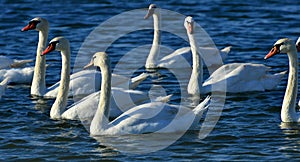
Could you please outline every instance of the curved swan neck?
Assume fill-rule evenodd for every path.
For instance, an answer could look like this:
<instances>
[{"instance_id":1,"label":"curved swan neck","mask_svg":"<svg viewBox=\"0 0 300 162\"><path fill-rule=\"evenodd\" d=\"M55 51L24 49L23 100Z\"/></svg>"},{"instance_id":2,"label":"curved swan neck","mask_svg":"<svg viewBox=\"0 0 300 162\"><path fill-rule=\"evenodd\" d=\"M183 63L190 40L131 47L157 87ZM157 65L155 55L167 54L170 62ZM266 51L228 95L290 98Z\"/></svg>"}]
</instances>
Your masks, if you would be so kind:
<instances>
[{"instance_id":1,"label":"curved swan neck","mask_svg":"<svg viewBox=\"0 0 300 162\"><path fill-rule=\"evenodd\" d=\"M62 61L61 78L57 96L55 101L53 105L52 106L50 113L50 117L53 119L57 119L61 118L61 115L64 111L67 104L68 94L69 90L70 76L70 49L69 45L66 49L66 50L61 51Z\"/></svg>"},{"instance_id":2,"label":"curved swan neck","mask_svg":"<svg viewBox=\"0 0 300 162\"><path fill-rule=\"evenodd\" d=\"M146 61L146 68L155 68L157 64L158 54L159 56L160 50L159 46L160 44L160 12L158 10L160 9L157 9L153 15L154 31L154 35L151 49L150 50L148 57Z\"/></svg>"},{"instance_id":3,"label":"curved swan neck","mask_svg":"<svg viewBox=\"0 0 300 162\"><path fill-rule=\"evenodd\" d=\"M202 85L203 77L202 79L203 73L203 66L201 58L199 53L199 49L197 43L197 42L195 39L194 34L192 34L188 33L188 36L192 53L192 57L193 63L192 67L193 67L191 76L189 81L188 88L188 93L191 94L196 95L200 95L200 91L202 87Z\"/></svg>"},{"instance_id":4,"label":"curved swan neck","mask_svg":"<svg viewBox=\"0 0 300 162\"><path fill-rule=\"evenodd\" d=\"M48 37L48 29L44 29L39 31L39 38L36 55L36 60L35 65L33 78L31 88L31 95L38 96L42 96L45 94L46 88L45 80L46 64L46 57L41 55L46 46L47 41Z\"/></svg>"},{"instance_id":5,"label":"curved swan neck","mask_svg":"<svg viewBox=\"0 0 300 162\"><path fill-rule=\"evenodd\" d=\"M295 111L296 102L298 87L298 59L297 54L296 47L292 46L291 50L287 53L289 58L289 69L288 82L284 98L281 111L281 118L283 122L294 122L298 120L297 118L296 109Z\"/></svg>"},{"instance_id":6,"label":"curved swan neck","mask_svg":"<svg viewBox=\"0 0 300 162\"><path fill-rule=\"evenodd\" d=\"M110 61L108 57L107 57L104 59L105 63L100 66L101 74L102 74L101 87L100 98L98 108L94 117L91 124L90 129L90 133L95 135L102 131L103 131L108 128L109 118L110 101L111 93L111 72Z\"/></svg>"}]
</instances>

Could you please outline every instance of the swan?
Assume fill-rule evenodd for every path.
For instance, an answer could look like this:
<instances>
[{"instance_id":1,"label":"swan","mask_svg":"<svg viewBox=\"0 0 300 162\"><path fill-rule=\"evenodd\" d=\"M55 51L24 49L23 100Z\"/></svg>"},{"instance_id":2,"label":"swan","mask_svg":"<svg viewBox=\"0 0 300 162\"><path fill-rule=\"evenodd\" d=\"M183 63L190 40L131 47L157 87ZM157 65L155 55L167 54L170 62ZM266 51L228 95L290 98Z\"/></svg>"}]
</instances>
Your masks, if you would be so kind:
<instances>
[{"instance_id":1,"label":"swan","mask_svg":"<svg viewBox=\"0 0 300 162\"><path fill-rule=\"evenodd\" d=\"M59 90L56 97L55 101L52 106L50 112L50 118L55 119L60 119L63 112L67 104L68 94L69 90L70 74L70 49L69 42L66 38L62 37L54 37L50 42L48 46L41 54L41 56L43 56L55 50L59 51L61 52L62 62L61 73L61 77L60 84L58 88Z\"/></svg>"},{"instance_id":2,"label":"swan","mask_svg":"<svg viewBox=\"0 0 300 162\"><path fill-rule=\"evenodd\" d=\"M185 18L184 25L186 29L192 51L193 63L193 68L191 76L189 81L187 90L189 94L195 95L204 94L208 93L212 91L212 86L224 82L224 86L226 82L226 88L219 86L214 86L213 91L222 91L226 90L226 92L235 93L253 91L263 91L272 89L276 87L279 83L286 71L272 75L266 73L271 69L263 64L245 63L232 63L223 65L216 70L205 80L203 84L201 84L203 79L203 66L199 54L203 55L203 51L198 46L194 34L195 27L193 17L189 16Z\"/></svg>"},{"instance_id":3,"label":"swan","mask_svg":"<svg viewBox=\"0 0 300 162\"><path fill-rule=\"evenodd\" d=\"M277 54L281 53L285 53L288 55L289 61L289 68L288 81L286 91L284 97L282 106L281 111L281 118L282 122L300 122L300 113L296 111L296 102L298 87L298 58L297 49L296 47L291 40L287 38L283 38L278 40L270 51L263 59L267 59Z\"/></svg>"},{"instance_id":4,"label":"swan","mask_svg":"<svg viewBox=\"0 0 300 162\"><path fill-rule=\"evenodd\" d=\"M49 22L45 19L40 17L36 17L29 21L28 25L23 28L22 27L22 31L35 30L39 31L39 38L37 50L36 55L36 59L34 71L34 75L32 80L31 91L31 95L36 96L42 96L51 98L55 98L58 93L59 81L50 87L46 88L45 82L46 62L45 57L41 56L43 50L44 50L47 43L49 26ZM91 78L99 78L100 72L93 70L83 70L78 72L71 75L70 78L70 86L68 96L86 95L95 92L95 90L99 89L100 85L95 85L92 81L91 83ZM142 81L149 76L143 72L141 75L135 78L130 79L121 75L113 74L113 81L112 85L117 86L127 87L134 88ZM97 83L101 81L96 80Z\"/></svg>"},{"instance_id":5,"label":"swan","mask_svg":"<svg viewBox=\"0 0 300 162\"><path fill-rule=\"evenodd\" d=\"M39 31L39 39L37 47L35 64L33 77L31 87L31 95L36 96L42 96L45 94L46 90L45 76L46 68L46 58L41 56L43 50L44 50L47 43L48 36L49 24L47 20L43 18L39 17L36 17L29 21L29 22L26 26L21 29L21 31L35 30Z\"/></svg>"},{"instance_id":6,"label":"swan","mask_svg":"<svg viewBox=\"0 0 300 162\"><path fill-rule=\"evenodd\" d=\"M33 62L34 61L30 59L26 60L22 60L12 59L8 57L4 56L0 56L0 69L18 68L24 67L27 63Z\"/></svg>"},{"instance_id":7,"label":"swan","mask_svg":"<svg viewBox=\"0 0 300 162\"><path fill-rule=\"evenodd\" d=\"M92 59L94 66L99 66L103 76L102 77L100 98L97 111L94 116L90 125L90 133L92 136L103 135L111 135L134 134L138 134L154 132L162 132L160 133L173 132L184 131L188 128L194 128L198 123L204 110L205 110L210 99L208 96L202 103L192 110L183 106L172 105L162 102L152 102L140 105L132 108L122 114L111 122L110 123L108 119L110 111L111 82L111 77L110 60L105 52L97 52Z\"/></svg>"},{"instance_id":8,"label":"swan","mask_svg":"<svg viewBox=\"0 0 300 162\"><path fill-rule=\"evenodd\" d=\"M172 53L158 60L159 52L160 54L159 48L160 44L160 14L159 10L155 4L150 4L148 11L145 17L143 18L147 19L152 16L153 17L154 27L154 35L151 49L150 50L149 54L146 61L145 67L149 69L154 68L190 68L190 66L186 67L188 65L179 63L178 60L183 57L191 64L192 60L190 53L190 47L186 47L180 48L176 50ZM223 60L226 58L228 53L230 52L231 46L225 48L220 51L214 48L204 47L200 47L204 49L201 50L206 50L206 54L210 56L209 57L206 62L206 66L208 67L215 66L219 66L220 63L221 62L214 58L220 53Z\"/></svg>"}]
</instances>

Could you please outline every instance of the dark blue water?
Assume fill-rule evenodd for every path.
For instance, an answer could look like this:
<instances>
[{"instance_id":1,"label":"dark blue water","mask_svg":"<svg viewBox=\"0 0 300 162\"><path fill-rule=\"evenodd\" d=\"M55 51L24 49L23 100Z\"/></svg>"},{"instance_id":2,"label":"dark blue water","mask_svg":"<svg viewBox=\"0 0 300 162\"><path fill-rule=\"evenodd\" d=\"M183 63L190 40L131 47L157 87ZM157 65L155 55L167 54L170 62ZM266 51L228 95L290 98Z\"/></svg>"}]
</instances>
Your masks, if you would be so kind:
<instances>
[{"instance_id":1,"label":"dark blue water","mask_svg":"<svg viewBox=\"0 0 300 162\"><path fill-rule=\"evenodd\" d=\"M130 155L108 146L92 138L80 122L63 120L57 121L49 119L49 111L53 100L37 100L30 97L30 85L13 85L9 86L1 102L0 111L0 148L1 160L34 160L38 161L75 160L79 161L96 160L117 160L121 161L144 160L229 160L256 160L268 161L273 160L300 160L300 124L282 124L279 116L287 79L286 75L278 87L273 91L235 94L227 94L226 103L219 121L210 134L204 139L198 139L198 131L189 131L181 138L171 145L161 150L146 154ZM262 1L258 0L230 1L223 0L207 1L192 0L188 1L146 1L120 2L112 0L106 1L68 1L64 2L56 1L6 1L1 1L0 18L0 54L19 59L34 59L37 41L37 31L23 33L19 30L26 25L28 21L37 16L47 18L50 23L49 39L62 35L71 41L72 64L75 63L76 56L87 36L100 24L106 20L121 13L135 9L147 8L150 3L156 3L159 7L180 13L184 15L192 15L196 21L210 36L218 48L232 45L232 51L226 62L242 62L261 63L271 67L271 74L289 69L287 55L279 55L267 61L262 59L278 38L286 37L296 40L299 35L300 28L299 24L300 2L291 0L285 1ZM142 30L129 33L112 43L107 49L110 54L114 66L124 54L139 46L152 44L152 30ZM47 84L51 85L60 79L60 55L55 53L47 56L47 63L50 65L47 70ZM165 33L162 37L162 44L171 49L175 49L189 45L170 33ZM168 92L177 92L178 85L174 84L172 75L166 73L162 83ZM149 78L137 88L145 91L152 83ZM179 102L179 94L175 93L173 102ZM137 74L144 70L141 68L137 70ZM144 23L142 19L135 23ZM150 20L146 24L152 25ZM116 33L112 32L112 36Z\"/></svg>"}]
</instances>

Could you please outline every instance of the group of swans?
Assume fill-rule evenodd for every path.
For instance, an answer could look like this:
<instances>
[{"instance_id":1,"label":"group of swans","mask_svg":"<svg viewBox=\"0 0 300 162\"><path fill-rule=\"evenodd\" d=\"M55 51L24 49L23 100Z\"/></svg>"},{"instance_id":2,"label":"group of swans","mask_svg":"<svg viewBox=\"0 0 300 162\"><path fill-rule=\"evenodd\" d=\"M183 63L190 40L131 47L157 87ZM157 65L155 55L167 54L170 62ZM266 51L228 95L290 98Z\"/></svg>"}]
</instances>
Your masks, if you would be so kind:
<instances>
[{"instance_id":1,"label":"group of swans","mask_svg":"<svg viewBox=\"0 0 300 162\"><path fill-rule=\"evenodd\" d=\"M162 101L151 101L131 108L123 113L119 114L117 118L110 122L109 121L110 113L111 109L116 109L110 105L111 100L110 98L112 91L112 84L111 79L112 77L109 58L105 52L97 52L93 57L91 61L92 64L100 67L102 77L101 82L101 88L98 107L92 116L92 120L90 126L90 133L93 135L100 135L107 134L105 135L133 134L131 133L137 134L157 131L168 132L181 131L186 130L186 126L190 123L194 128L199 121L201 116L199 116L207 107L210 98L208 97L193 110L182 106L172 105L166 103ZM56 99L50 110L50 117L53 119L58 119L63 118L68 97L68 93L70 77L70 64L68 63L70 58L70 52L69 41L63 37L57 37L52 39L47 47L41 55L45 55L50 52L56 50L61 52L62 60L61 81ZM161 129L172 121L175 125L168 127L168 129ZM75 111L81 110L81 113L85 113L85 109L76 109ZM181 113L178 116L177 112Z\"/></svg>"},{"instance_id":2,"label":"group of swans","mask_svg":"<svg viewBox=\"0 0 300 162\"><path fill-rule=\"evenodd\" d=\"M137 134L153 132L169 132L184 131L187 127L194 128L199 122L201 115L208 107L209 97L205 99L193 109L182 106L168 104L169 96L162 99L158 99L150 100L146 93L135 90L125 90L121 88L115 88L114 76L116 81L123 80L122 76L111 74L110 61L108 55L104 52L99 52L95 53L89 65L99 66L101 73L93 70L89 73L99 79L101 86L100 91L92 93L88 96L73 104L66 110L68 96L74 95L70 89L76 89L77 84L76 80L90 70L84 70L74 74L70 75L70 48L69 41L63 37L56 37L52 39L46 48L46 40L48 36L48 31L49 25L47 20L39 17L31 20L26 27L22 29L23 31L35 29L39 31L39 40L36 59L35 72L32 83L31 92L32 95L47 96L45 82L45 55L55 50L61 52L62 60L61 81L55 84L55 92L51 96L55 95L56 99L50 110L50 117L53 119L71 119L90 120L90 135L108 135L131 134ZM240 63L235 63L222 65L210 75L208 79L202 83L203 79L203 69L202 58L205 50L198 46L194 35L195 27L193 18L189 16L184 20L184 24L190 43L190 47L185 47L178 50L162 59L158 60L159 36L159 12L154 4L149 6L148 12L145 18L153 16L154 22L154 37L152 46L145 65L146 68L158 68L162 67L167 68L180 68L180 64L176 63L176 57L185 53L191 51L192 55L188 61L192 62L192 72L187 89L188 93L195 95L200 95L200 93L207 93L211 91L211 86L225 80L227 85L227 92L231 92L262 91L272 89L278 84L285 72L283 72L273 75L265 73L270 69L262 64ZM268 58L277 53L287 53L290 59L290 68L288 85L283 105L281 116L283 122L300 122L299 115L295 110L295 105L297 94L297 66L298 64L296 46L288 39L283 39L274 44L274 49L265 57ZM110 97L115 94L121 96L129 96L133 102L120 102ZM80 82L86 84L94 84L94 82L90 82L90 78L83 82L81 77ZM230 50L230 47L224 50L223 60ZM209 61L205 60L206 66L214 64ZM220 76L223 70L226 76ZM209 53L220 53L213 48L216 52L207 52ZM110 122L109 118L116 118ZM174 123L167 127L170 122ZM126 77L126 84L129 84ZM297 44L299 44L299 38ZM299 45L297 47L299 51Z\"/></svg>"},{"instance_id":3,"label":"group of swans","mask_svg":"<svg viewBox=\"0 0 300 162\"><path fill-rule=\"evenodd\" d=\"M148 56L146 62L145 66L147 69L158 68L189 68L192 63L192 58L190 54L191 49L190 47L186 47L180 48L176 50L172 53L164 57L159 59L160 49L159 51L160 46L159 41L160 43L160 12L159 8L157 8L155 4L150 4L148 11L145 17L143 18L147 19L152 16L154 25L153 27L154 29L154 35L152 45ZM230 52L231 46L230 46L218 51L217 49L208 47L201 47L201 51L205 51L205 55L209 56L204 58L206 58L206 62L205 62L207 67L214 67L214 66L218 67L226 58L228 53ZM184 58L190 63L189 65L180 63L180 59L178 58ZM221 55L222 60L217 59Z\"/></svg>"},{"instance_id":4,"label":"group of swans","mask_svg":"<svg viewBox=\"0 0 300 162\"><path fill-rule=\"evenodd\" d=\"M49 22L45 19L40 17L36 17L29 21L29 22L21 31L35 30L39 31L39 39L36 54L36 59L31 87L31 95L36 96L55 97L58 93L59 82L56 83L48 88L46 88L45 76L46 74L46 60L45 56L41 56L42 52L45 48L47 44L48 35L49 27ZM83 70L75 73L70 76L70 86L68 96L87 95L92 93L99 89L101 85L95 84L91 81L92 77L97 79L95 82L99 83L100 72L93 70ZM132 79L119 75L113 73L112 86L120 86L124 87L135 88L138 84L140 82L148 77L148 75L144 74Z\"/></svg>"},{"instance_id":5,"label":"group of swans","mask_svg":"<svg viewBox=\"0 0 300 162\"><path fill-rule=\"evenodd\" d=\"M159 26L160 13L155 4L151 4L148 9L148 12L145 17L146 18L153 16L154 28L154 34L153 43L145 65L146 68L189 68L187 67L181 67L187 65L187 64L178 63L178 57L185 57L187 61L192 62L192 72L187 89L188 93L194 95L200 95L200 93L206 94L212 91L212 86L221 83L226 84L226 88L219 86L214 87L213 91L224 91L232 93L236 93L254 91L262 91L274 89L280 82L285 72L278 73L273 75L266 73L271 69L263 64L245 63L233 63L222 65L222 61L216 61L219 56L215 56L220 54L223 61L226 58L227 54L230 50L230 47L224 48L226 52L218 51L214 48L204 47L199 47L195 37L195 24L193 18L190 16L186 17L184 21L184 26L186 30L190 44L190 47L180 48L173 53L162 58L163 59L158 60L159 50L159 39L160 35ZM208 79L203 82L203 63L203 59L208 68L213 67L217 67L213 72ZM193 54L190 56L189 51Z\"/></svg>"},{"instance_id":6,"label":"group of swans","mask_svg":"<svg viewBox=\"0 0 300 162\"><path fill-rule=\"evenodd\" d=\"M90 126L90 132L91 136L104 135L138 134L156 132L164 133L169 132L174 132L183 131L194 128L200 120L201 116L200 114L207 108L206 106L211 98L207 97L202 103L192 110L183 106L173 105L161 102L151 102L144 104L139 105L128 110L123 113L115 119L113 121L109 121L110 106L111 80L111 75L110 62L109 58L105 52L98 52L93 56L92 60L95 66L99 66L102 72L102 80L100 97L100 101L98 105L98 108L94 116Z\"/></svg>"}]
</instances>

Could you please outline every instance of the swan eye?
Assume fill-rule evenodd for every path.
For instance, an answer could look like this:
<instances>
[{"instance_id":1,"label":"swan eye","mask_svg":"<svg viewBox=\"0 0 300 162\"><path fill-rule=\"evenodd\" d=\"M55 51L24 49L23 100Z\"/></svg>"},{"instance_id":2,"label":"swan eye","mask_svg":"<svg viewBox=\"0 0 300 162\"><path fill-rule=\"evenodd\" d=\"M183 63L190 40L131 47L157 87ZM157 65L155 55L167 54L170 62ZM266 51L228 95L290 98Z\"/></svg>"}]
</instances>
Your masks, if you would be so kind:
<instances>
[{"instance_id":1,"label":"swan eye","mask_svg":"<svg viewBox=\"0 0 300 162\"><path fill-rule=\"evenodd\" d=\"M152 5L151 4L150 9L154 9L157 8L156 5Z\"/></svg>"},{"instance_id":2,"label":"swan eye","mask_svg":"<svg viewBox=\"0 0 300 162\"><path fill-rule=\"evenodd\" d=\"M56 47L56 45L60 42L58 41L52 41L54 42L50 42L48 46L52 46Z\"/></svg>"},{"instance_id":3,"label":"swan eye","mask_svg":"<svg viewBox=\"0 0 300 162\"><path fill-rule=\"evenodd\" d=\"M279 49L281 45L284 45L284 42L277 44L274 45L278 48Z\"/></svg>"},{"instance_id":4,"label":"swan eye","mask_svg":"<svg viewBox=\"0 0 300 162\"><path fill-rule=\"evenodd\" d=\"M33 24L36 25L42 21L37 20L33 20L28 23L31 25Z\"/></svg>"}]
</instances>

